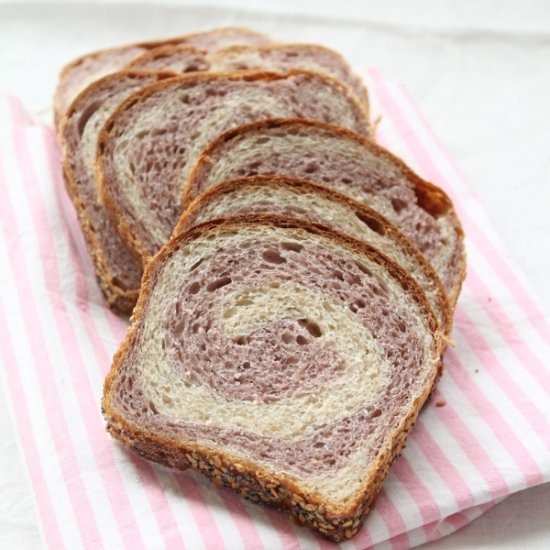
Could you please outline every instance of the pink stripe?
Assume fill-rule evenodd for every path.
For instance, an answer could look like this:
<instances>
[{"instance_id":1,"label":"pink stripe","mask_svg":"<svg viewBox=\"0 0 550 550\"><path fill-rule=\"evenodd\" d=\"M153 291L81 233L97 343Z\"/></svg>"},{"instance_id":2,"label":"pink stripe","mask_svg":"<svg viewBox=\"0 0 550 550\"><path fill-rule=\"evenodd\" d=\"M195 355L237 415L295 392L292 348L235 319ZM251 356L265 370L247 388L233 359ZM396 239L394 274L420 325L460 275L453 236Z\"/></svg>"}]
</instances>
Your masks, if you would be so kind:
<instances>
[{"instance_id":1,"label":"pink stripe","mask_svg":"<svg viewBox=\"0 0 550 550\"><path fill-rule=\"evenodd\" d=\"M182 496L188 504L195 523L204 542L205 548L210 549L226 548L224 541L209 507L205 501L196 482L188 472L184 474L174 474L174 477L180 489Z\"/></svg>"},{"instance_id":2,"label":"pink stripe","mask_svg":"<svg viewBox=\"0 0 550 550\"><path fill-rule=\"evenodd\" d=\"M376 508L386 525L390 537L390 541L394 549L409 547L409 540L407 534L407 528L404 520L399 510L394 504L392 500L384 489L383 489L376 503Z\"/></svg>"},{"instance_id":3,"label":"pink stripe","mask_svg":"<svg viewBox=\"0 0 550 550\"><path fill-rule=\"evenodd\" d=\"M18 365L9 334L8 325L0 295L0 335L1 347L12 404L15 412L15 421L23 449L29 475L35 493L39 515L46 541L48 547L58 549L64 548L58 523L54 511L53 502L46 483L34 436L25 392L18 373L26 367Z\"/></svg>"},{"instance_id":4,"label":"pink stripe","mask_svg":"<svg viewBox=\"0 0 550 550\"><path fill-rule=\"evenodd\" d=\"M491 254L491 258L496 273L500 273L502 279L507 281L509 290L516 300L527 314L527 316L541 337L548 343L550 343L550 326L544 314L528 293L524 286L510 266L505 260L505 256L495 250L494 246L484 234L480 232L479 238L483 250L490 250ZM440 154L444 158L454 171L458 178L473 196L476 192L466 178L464 178L456 164L443 147L430 126L425 119L410 97L407 90L401 86L400 89L404 98L423 126L426 132L430 137Z\"/></svg>"},{"instance_id":5,"label":"pink stripe","mask_svg":"<svg viewBox=\"0 0 550 550\"><path fill-rule=\"evenodd\" d=\"M413 434L414 441L446 485L454 497L458 510L472 506L475 502L472 494L468 486L458 472L455 467L436 443L425 427L421 419L416 422Z\"/></svg>"},{"instance_id":6,"label":"pink stripe","mask_svg":"<svg viewBox=\"0 0 550 550\"><path fill-rule=\"evenodd\" d=\"M477 245L488 256L496 274L514 297L519 305L526 313L528 318L540 335L546 342L550 343L550 328L541 311L527 293L515 274L504 260L502 253L496 250L494 246L480 229L475 221L469 214L466 209L460 209L460 217L470 227L468 234L470 238L474 238ZM445 182L450 187L450 183L439 170L426 150L418 140L412 139L413 131L403 112L393 99L387 87L379 73L374 70L368 70L376 85L376 93L379 97L379 101L395 124L408 148L411 150L425 174L435 181ZM408 99L408 103L418 116L427 132L432 133L430 126L422 119L413 103ZM436 143L443 155L447 158L443 148Z\"/></svg>"},{"instance_id":7,"label":"pink stripe","mask_svg":"<svg viewBox=\"0 0 550 550\"><path fill-rule=\"evenodd\" d=\"M92 295L95 301L106 305L100 310L116 342L121 342L127 330L127 323L109 310L95 280L95 269L91 258L87 251L87 247L78 221L74 207L65 189L61 169L62 161L55 133L49 127L41 127L43 134L43 141L48 152L47 159L54 184L54 190L60 219L68 226L69 230L63 236L69 235L66 240L71 260L77 292L76 299L83 312L88 312L89 302ZM110 358L104 368L108 369L110 365Z\"/></svg>"},{"instance_id":8,"label":"pink stripe","mask_svg":"<svg viewBox=\"0 0 550 550\"><path fill-rule=\"evenodd\" d=\"M54 445L59 453L61 473L66 485L73 510L82 538L81 542L84 546L92 544L96 547L102 547L101 538L90 506L86 489L82 482L74 448L70 438L66 436L69 432L62 410L61 400L56 385L51 383L54 378L53 369L42 330L23 258L18 249L17 221L12 211L6 183L2 176L0 183L3 198L0 202L0 220L4 226L3 230L9 244L9 260L17 290L20 310L25 312L23 319L39 385L42 393L44 409L48 412L47 420Z\"/></svg>"},{"instance_id":9,"label":"pink stripe","mask_svg":"<svg viewBox=\"0 0 550 550\"><path fill-rule=\"evenodd\" d=\"M445 407L436 407L436 413L442 422L451 429L455 440L460 446L486 482L492 497L497 498L509 493L509 489L508 484L501 472L491 458L485 451L483 446L476 438L451 405L448 402ZM437 391L432 399L437 401Z\"/></svg>"},{"instance_id":10,"label":"pink stripe","mask_svg":"<svg viewBox=\"0 0 550 550\"><path fill-rule=\"evenodd\" d=\"M167 548L177 545L183 549L184 544L177 527L177 522L171 510L165 494L160 488L150 465L131 453L130 458L137 472ZM135 528L137 524L131 508L129 498L113 457L113 450L109 441L106 455L112 460L108 460L108 467L103 466L100 470L106 482L105 487L110 500L115 504L114 511L121 534L131 548L137 544L144 546L139 530ZM98 365L102 367L104 372L108 372L111 360L90 316L82 308L78 308L82 323L91 342ZM86 304L88 299L88 291L85 277L77 271L76 249L69 245L68 250L76 280L77 297L78 303ZM59 291L59 274L55 265L52 271L51 282L54 287L53 296L58 296ZM50 159L50 167L53 181L59 181L60 175ZM97 406L94 402L87 418L95 418L97 414ZM55 190L58 208L61 208L59 191L62 186L56 185ZM93 400L93 391L87 378L88 390L87 396ZM102 440L107 440L104 431L100 426ZM47 235L51 235L51 230L48 226L43 233ZM49 241L45 245L54 249L53 243ZM43 134L47 145L49 145L47 134ZM48 220L43 220L46 226ZM61 307L65 309L64 302ZM150 483L153 478L155 483ZM46 156L51 159L51 155Z\"/></svg>"},{"instance_id":11,"label":"pink stripe","mask_svg":"<svg viewBox=\"0 0 550 550\"><path fill-rule=\"evenodd\" d=\"M514 354L535 379L543 390L550 396L550 371L525 342L515 327L513 322L495 298L489 303L486 297L491 297L492 295L477 273L475 269L469 266L466 284L498 330Z\"/></svg>"},{"instance_id":12,"label":"pink stripe","mask_svg":"<svg viewBox=\"0 0 550 550\"><path fill-rule=\"evenodd\" d=\"M251 519L241 499L234 493L228 489L219 488L217 492L223 501L224 505L230 513L233 521L243 543L245 548L256 548L260 549L264 547L255 525Z\"/></svg>"},{"instance_id":13,"label":"pink stripe","mask_svg":"<svg viewBox=\"0 0 550 550\"><path fill-rule=\"evenodd\" d=\"M495 408L477 386L455 352L449 348L445 356L445 360L448 366L446 372L467 397L471 404L478 412L480 416L493 431L496 437L514 460L521 471L528 487L542 482L542 475L539 467L522 443L520 439Z\"/></svg>"},{"instance_id":14,"label":"pink stripe","mask_svg":"<svg viewBox=\"0 0 550 550\"><path fill-rule=\"evenodd\" d=\"M354 538L350 540L354 546L356 550L362 550L370 548L374 545L372 539L370 532L368 528L368 515L365 523Z\"/></svg>"},{"instance_id":15,"label":"pink stripe","mask_svg":"<svg viewBox=\"0 0 550 550\"><path fill-rule=\"evenodd\" d=\"M33 159L28 149L24 132L14 130L15 149L24 183L24 187L38 245L43 257L42 267L48 290L57 330L59 334L74 390L77 391L82 420L87 432L91 449L97 465L103 465L98 469L103 479L105 489L109 497L113 514L121 532L125 545L130 548L145 547L138 530L123 530L124 525L135 521L112 451L108 446L102 449L98 442L105 441L105 433L98 414L98 405L95 400L91 384L86 372L86 366L65 304L61 298L55 248L51 238L52 231L48 224L47 215L43 209L44 201L37 201L36 197L40 192L33 165ZM96 526L94 517L86 520L83 516L86 508L79 503L74 510L79 522ZM81 477L81 472L77 469L74 474ZM37 330L42 330L37 321ZM17 222L13 217L14 228Z\"/></svg>"},{"instance_id":16,"label":"pink stripe","mask_svg":"<svg viewBox=\"0 0 550 550\"><path fill-rule=\"evenodd\" d=\"M266 507L264 510L265 515L273 526L281 544L281 548L289 550L299 548L300 544L297 536L292 527L290 520L280 513ZM320 537L316 537L321 549L333 548L333 545Z\"/></svg>"},{"instance_id":17,"label":"pink stripe","mask_svg":"<svg viewBox=\"0 0 550 550\"><path fill-rule=\"evenodd\" d=\"M438 503L411 466L405 456L401 456L392 468L391 474L395 476L407 490L420 511L424 524L428 524L435 520L440 521L440 512Z\"/></svg>"},{"instance_id":18,"label":"pink stripe","mask_svg":"<svg viewBox=\"0 0 550 550\"><path fill-rule=\"evenodd\" d=\"M533 401L511 377L495 354L477 326L472 319L466 312L463 307L458 304L455 310L455 318L457 323L464 327L460 333L473 352L484 366L485 370L502 390L510 401L522 415L550 450L550 423L543 412L536 407Z\"/></svg>"},{"instance_id":19,"label":"pink stripe","mask_svg":"<svg viewBox=\"0 0 550 550\"><path fill-rule=\"evenodd\" d=\"M8 105L9 104L11 120L11 127L21 127L28 126L30 121L29 117L22 107L20 101L14 96L10 94L6 95Z\"/></svg>"},{"instance_id":20,"label":"pink stripe","mask_svg":"<svg viewBox=\"0 0 550 550\"><path fill-rule=\"evenodd\" d=\"M451 515L445 518L445 522L449 524L453 527L455 531L463 527L471 521L461 513L457 511L457 513Z\"/></svg>"}]
</instances>

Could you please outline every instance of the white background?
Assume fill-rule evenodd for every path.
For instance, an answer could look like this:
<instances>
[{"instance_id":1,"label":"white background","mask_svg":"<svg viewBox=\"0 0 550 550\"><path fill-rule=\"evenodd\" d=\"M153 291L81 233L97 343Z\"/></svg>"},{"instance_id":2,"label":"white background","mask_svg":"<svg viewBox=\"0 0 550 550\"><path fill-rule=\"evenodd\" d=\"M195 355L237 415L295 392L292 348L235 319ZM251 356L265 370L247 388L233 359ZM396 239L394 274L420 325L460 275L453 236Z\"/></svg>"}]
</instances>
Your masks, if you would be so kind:
<instances>
[{"instance_id":1,"label":"white background","mask_svg":"<svg viewBox=\"0 0 550 550\"><path fill-rule=\"evenodd\" d=\"M550 270L550 17L550 1L501 0L467 1L437 1L283 0L256 3L244 0L178 1L138 3L128 1L64 2L0 2L0 94L8 91L20 97L29 111L45 120L51 119L50 104L59 68L74 57L90 50L130 41L169 36L221 25L245 25L255 27L282 41L320 42L343 53L359 73L363 67L374 66L387 77L404 83L466 178L472 183L515 261L525 269L543 308L550 317L550 287L547 274ZM512 496L463 530L428 547L435 549L484 548L550 549L550 484ZM40 548L40 542L34 511L13 432L2 403L0 407L0 548Z\"/></svg>"}]
</instances>

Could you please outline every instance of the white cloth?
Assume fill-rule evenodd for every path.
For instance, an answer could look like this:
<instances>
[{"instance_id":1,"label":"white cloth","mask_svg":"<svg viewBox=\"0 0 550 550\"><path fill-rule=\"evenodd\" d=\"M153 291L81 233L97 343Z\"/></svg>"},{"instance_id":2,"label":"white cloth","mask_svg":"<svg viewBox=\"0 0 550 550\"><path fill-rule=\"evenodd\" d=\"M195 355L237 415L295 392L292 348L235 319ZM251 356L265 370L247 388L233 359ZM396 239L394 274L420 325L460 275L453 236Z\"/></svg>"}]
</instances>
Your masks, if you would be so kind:
<instances>
[{"instance_id":1,"label":"white cloth","mask_svg":"<svg viewBox=\"0 0 550 550\"><path fill-rule=\"evenodd\" d=\"M102 3L70 5L42 2L37 5L0 3L0 92L12 91L35 115L47 118L58 69L68 60L91 49L144 38L167 36L225 24L252 25L284 41L321 42L342 52L356 68L373 65L390 78L404 82L468 180L474 185L513 257L526 269L546 311L550 312L550 289L546 283L550 257L546 236L550 233L550 168L548 146L550 142L550 104L547 98L550 81L550 9L542 2L481 2L460 8L449 2L427 3L382 3L342 2L332 3L280 1L268 6L256 6L257 12L245 11L246 1L216 3L236 6L237 10L150 5L129 6ZM545 486L516 495L457 534L433 544L435 548L519 547L538 549L550 547L550 487ZM36 548L40 546L37 523L7 413L0 410L2 441L0 445L0 548Z\"/></svg>"}]
</instances>

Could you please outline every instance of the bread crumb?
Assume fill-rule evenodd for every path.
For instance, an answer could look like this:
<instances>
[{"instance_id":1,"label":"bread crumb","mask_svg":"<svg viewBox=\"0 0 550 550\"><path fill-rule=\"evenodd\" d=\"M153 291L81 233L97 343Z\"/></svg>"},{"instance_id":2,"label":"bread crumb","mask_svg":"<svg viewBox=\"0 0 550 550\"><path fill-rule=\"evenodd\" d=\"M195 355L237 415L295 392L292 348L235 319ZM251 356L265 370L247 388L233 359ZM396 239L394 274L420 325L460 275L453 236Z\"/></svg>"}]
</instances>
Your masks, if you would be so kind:
<instances>
[{"instance_id":1,"label":"bread crumb","mask_svg":"<svg viewBox=\"0 0 550 550\"><path fill-rule=\"evenodd\" d=\"M436 402L436 406L438 407L442 407L446 405L448 403L444 400L440 400Z\"/></svg>"}]
</instances>

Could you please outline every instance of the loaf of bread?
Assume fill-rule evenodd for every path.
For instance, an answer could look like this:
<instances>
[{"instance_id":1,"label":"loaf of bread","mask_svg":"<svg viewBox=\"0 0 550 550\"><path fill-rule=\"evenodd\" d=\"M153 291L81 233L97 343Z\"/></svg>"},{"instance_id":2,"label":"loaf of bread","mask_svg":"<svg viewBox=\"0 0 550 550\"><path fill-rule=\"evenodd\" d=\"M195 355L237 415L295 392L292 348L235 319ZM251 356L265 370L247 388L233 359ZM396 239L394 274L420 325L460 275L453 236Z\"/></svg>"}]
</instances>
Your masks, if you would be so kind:
<instances>
[{"instance_id":1,"label":"loaf of bread","mask_svg":"<svg viewBox=\"0 0 550 550\"><path fill-rule=\"evenodd\" d=\"M134 72L125 72L112 74L97 80L80 93L70 106L59 134L63 156L63 169L66 186L76 210L88 249L93 259L97 280L108 303L116 312L130 314L137 300L142 272L141 264L137 262L119 236L105 209L99 204L95 168L95 159L98 134L103 125L110 115L127 97L147 84L158 81L169 76L163 73L154 74Z\"/></svg>"},{"instance_id":2,"label":"loaf of bread","mask_svg":"<svg viewBox=\"0 0 550 550\"><path fill-rule=\"evenodd\" d=\"M141 291L129 331L117 353L105 384L102 405L110 434L144 457L177 468L193 467L214 481L254 501L271 505L336 542L353 536L372 507L389 468L402 449L408 432L438 378L441 344L436 331L437 324L424 295L412 278L373 248L324 228L295 220L257 215L245 216L199 225L170 241L146 268Z\"/></svg>"},{"instance_id":3,"label":"loaf of bread","mask_svg":"<svg viewBox=\"0 0 550 550\"><path fill-rule=\"evenodd\" d=\"M325 73L338 79L349 86L361 101L368 105L368 95L367 90L361 79L355 75L343 57L335 51L318 45L302 44L263 44L265 45L243 46L234 45L218 51L210 56L210 71L260 70L278 72L287 72L293 69L303 69Z\"/></svg>"},{"instance_id":4,"label":"loaf of bread","mask_svg":"<svg viewBox=\"0 0 550 550\"><path fill-rule=\"evenodd\" d=\"M336 123L366 135L369 131L367 110L342 82L322 74L304 71L293 71L286 74L258 73L194 73L149 85L127 99L113 114L102 129L98 141L97 165L101 199L117 223L118 233L145 265L169 238L180 216L183 187L192 166L205 146L220 133L248 122L275 117L301 117Z\"/></svg>"},{"instance_id":5,"label":"loaf of bread","mask_svg":"<svg viewBox=\"0 0 550 550\"><path fill-rule=\"evenodd\" d=\"M233 217L241 214L256 213L276 215L295 218L326 225L375 247L409 273L424 291L439 323L440 329L447 336L451 329L451 311L444 288L432 266L418 250L396 227L374 210L331 189L302 180L281 176L250 176L217 185L205 192L192 202L180 219L172 235L177 236L194 226L215 219Z\"/></svg>"},{"instance_id":6,"label":"loaf of bread","mask_svg":"<svg viewBox=\"0 0 550 550\"><path fill-rule=\"evenodd\" d=\"M62 118L70 104L82 90L94 81L108 74L121 70L134 59L148 51L160 47L175 44L185 44L208 52L212 52L233 45L257 45L270 43L272 39L261 33L249 29L228 27L210 30L159 41L144 42L97 51L78 58L65 66L61 72L54 99L54 119L56 127L60 125Z\"/></svg>"},{"instance_id":7,"label":"loaf of bread","mask_svg":"<svg viewBox=\"0 0 550 550\"><path fill-rule=\"evenodd\" d=\"M329 187L375 209L400 229L432 263L442 282L453 307L457 299L465 273L465 258L462 228L449 198L441 189L421 179L399 159L364 136L345 129L316 121L294 120L260 121L230 131L218 137L202 153L191 173L185 189L183 207L187 207L193 198L207 189L226 180L257 174L278 174L310 180Z\"/></svg>"}]
</instances>

